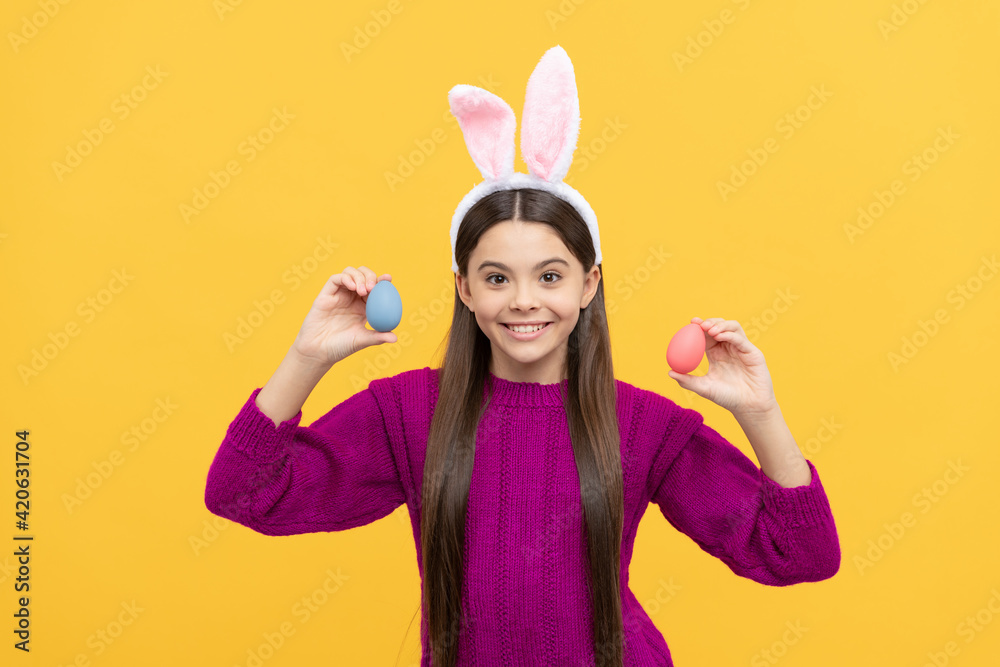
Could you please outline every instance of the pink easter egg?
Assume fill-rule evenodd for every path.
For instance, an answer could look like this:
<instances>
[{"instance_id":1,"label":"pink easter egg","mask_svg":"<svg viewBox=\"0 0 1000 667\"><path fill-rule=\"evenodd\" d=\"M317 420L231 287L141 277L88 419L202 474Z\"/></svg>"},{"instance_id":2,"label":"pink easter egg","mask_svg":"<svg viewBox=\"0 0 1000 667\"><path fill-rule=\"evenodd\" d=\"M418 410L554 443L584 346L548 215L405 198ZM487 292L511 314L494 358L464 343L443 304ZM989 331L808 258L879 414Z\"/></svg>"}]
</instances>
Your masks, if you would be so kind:
<instances>
[{"instance_id":1,"label":"pink easter egg","mask_svg":"<svg viewBox=\"0 0 1000 667\"><path fill-rule=\"evenodd\" d=\"M668 345L666 357L669 366L676 372L686 374L698 367L704 355L705 349L705 335L700 324L691 323L683 327L675 333Z\"/></svg>"}]
</instances>

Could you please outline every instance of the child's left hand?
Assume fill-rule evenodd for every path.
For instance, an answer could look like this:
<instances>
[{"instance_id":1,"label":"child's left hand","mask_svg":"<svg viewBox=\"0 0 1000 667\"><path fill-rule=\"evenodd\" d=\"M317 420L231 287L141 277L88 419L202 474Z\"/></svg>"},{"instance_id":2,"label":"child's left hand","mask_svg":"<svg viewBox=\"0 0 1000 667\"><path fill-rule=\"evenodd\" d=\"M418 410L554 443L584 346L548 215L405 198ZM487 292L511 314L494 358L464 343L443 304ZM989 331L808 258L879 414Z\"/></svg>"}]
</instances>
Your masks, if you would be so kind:
<instances>
[{"instance_id":1,"label":"child's left hand","mask_svg":"<svg viewBox=\"0 0 1000 667\"><path fill-rule=\"evenodd\" d=\"M694 376L669 370L668 375L677 381L681 387L690 390L736 414L751 415L764 413L776 405L771 378L761 351L748 340L741 326L737 321L712 318L705 320L695 317L690 322L700 324L706 336L705 352L709 362L709 370L704 376Z\"/></svg>"}]
</instances>

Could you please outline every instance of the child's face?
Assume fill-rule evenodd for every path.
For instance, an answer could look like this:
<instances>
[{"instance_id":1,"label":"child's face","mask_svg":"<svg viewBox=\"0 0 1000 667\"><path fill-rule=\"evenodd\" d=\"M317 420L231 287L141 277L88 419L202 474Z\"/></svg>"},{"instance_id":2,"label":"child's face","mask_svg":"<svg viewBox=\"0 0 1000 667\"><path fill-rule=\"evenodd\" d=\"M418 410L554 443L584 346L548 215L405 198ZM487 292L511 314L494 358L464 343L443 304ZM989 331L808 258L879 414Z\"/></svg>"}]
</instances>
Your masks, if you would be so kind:
<instances>
[{"instance_id":1,"label":"child's face","mask_svg":"<svg viewBox=\"0 0 1000 667\"><path fill-rule=\"evenodd\" d=\"M492 354L490 369L496 376L513 381L558 383L568 375L565 365L569 336L578 322L580 310L588 305L596 292L601 275L596 264L586 271L552 228L540 223L505 221L492 226L480 239L469 260L467 279L456 274L458 291L463 302L474 312L478 325L491 342ZM551 323L528 340L519 340L504 324L519 322L546 322ZM551 259L557 259L542 266L536 265Z\"/></svg>"}]
</instances>

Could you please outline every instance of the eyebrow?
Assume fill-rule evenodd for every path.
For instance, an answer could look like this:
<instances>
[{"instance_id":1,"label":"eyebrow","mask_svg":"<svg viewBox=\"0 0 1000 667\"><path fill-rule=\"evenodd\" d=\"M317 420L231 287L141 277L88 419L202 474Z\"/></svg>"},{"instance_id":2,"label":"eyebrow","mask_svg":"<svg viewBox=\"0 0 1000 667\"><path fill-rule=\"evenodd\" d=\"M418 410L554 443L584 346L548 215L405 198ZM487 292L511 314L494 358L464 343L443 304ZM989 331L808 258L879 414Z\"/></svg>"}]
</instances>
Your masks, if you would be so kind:
<instances>
[{"instance_id":1,"label":"eyebrow","mask_svg":"<svg viewBox=\"0 0 1000 667\"><path fill-rule=\"evenodd\" d=\"M503 263L491 260L486 260L479 265L478 272L489 266L492 266L504 271L512 272L512 269ZM534 270L538 270L551 263L560 263L569 268L569 263L564 259L556 257L555 257L542 261L535 265Z\"/></svg>"}]
</instances>

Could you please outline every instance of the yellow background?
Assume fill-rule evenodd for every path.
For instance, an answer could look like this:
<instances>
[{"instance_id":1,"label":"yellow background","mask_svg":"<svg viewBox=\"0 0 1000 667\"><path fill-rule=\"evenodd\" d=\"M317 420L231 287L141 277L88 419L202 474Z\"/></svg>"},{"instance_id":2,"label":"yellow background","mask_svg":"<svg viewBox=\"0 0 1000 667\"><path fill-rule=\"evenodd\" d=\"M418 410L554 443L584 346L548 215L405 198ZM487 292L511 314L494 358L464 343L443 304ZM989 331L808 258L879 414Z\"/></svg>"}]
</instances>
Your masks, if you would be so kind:
<instances>
[{"instance_id":1,"label":"yellow background","mask_svg":"<svg viewBox=\"0 0 1000 667\"><path fill-rule=\"evenodd\" d=\"M0 608L3 664L174 665L243 665L286 622L294 631L263 665L393 665L419 662L419 580L406 510L353 531L270 538L209 514L203 500L207 470L227 427L245 400L277 368L323 281L351 264L391 273L405 304L400 343L365 349L334 368L304 406L305 425L376 378L437 363L452 308L448 224L459 199L480 179L447 106L447 91L458 82L491 87L520 114L528 75L546 49L563 45L575 65L583 121L568 180L588 198L599 216L617 377L701 411L706 421L757 461L733 416L669 379L664 354L671 335L694 316L739 320L766 357L779 403L802 451L816 464L834 509L843 551L841 571L829 581L774 589L738 577L649 508L636 543L630 585L668 642L677 665L923 665L932 654L962 667L994 664L1000 643L995 416L1000 282L986 263L1000 250L997 228L999 9L997 2L579 2L394 2L281 3L145 2L15 0L3 4L3 204L0 251L4 290L3 511ZM31 430L31 653L13 650L14 431ZM232 160L241 169L187 222L181 212ZM897 179L904 190L861 234L848 234L860 207L873 209ZM68 174L54 167L104 122L114 126ZM768 142L775 151L725 198L718 187ZM345 579L306 620L295 605L322 591L331 570ZM142 609L110 644L97 640L132 602ZM65 503L92 472L113 470L71 508ZM267 312L235 347L226 341L259 307ZM269 141L252 159L239 147L258 132ZM276 107L294 116L279 132L266 135ZM50 353L36 374L21 375L45 349ZM51 341L74 323L78 328L61 348ZM925 153L931 165L916 173L910 160ZM953 461L969 469L959 478L945 474ZM124 437L135 428L145 435L132 449ZM158 401L177 406L159 422ZM894 366L909 341L917 352ZM780 120L799 113L794 134ZM979 630L959 625L980 613ZM135 102L123 118L121 95ZM283 302L262 306L277 289Z\"/></svg>"}]
</instances>

